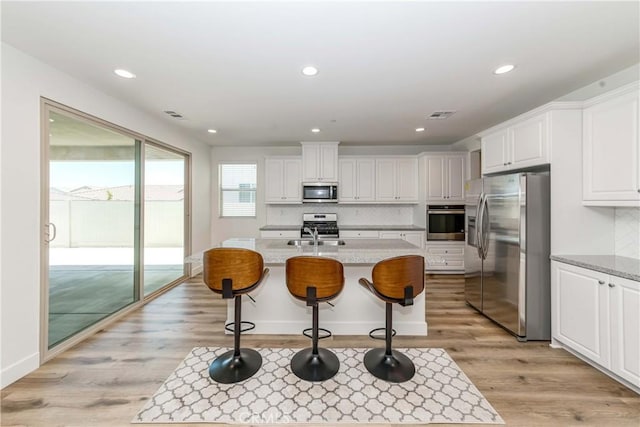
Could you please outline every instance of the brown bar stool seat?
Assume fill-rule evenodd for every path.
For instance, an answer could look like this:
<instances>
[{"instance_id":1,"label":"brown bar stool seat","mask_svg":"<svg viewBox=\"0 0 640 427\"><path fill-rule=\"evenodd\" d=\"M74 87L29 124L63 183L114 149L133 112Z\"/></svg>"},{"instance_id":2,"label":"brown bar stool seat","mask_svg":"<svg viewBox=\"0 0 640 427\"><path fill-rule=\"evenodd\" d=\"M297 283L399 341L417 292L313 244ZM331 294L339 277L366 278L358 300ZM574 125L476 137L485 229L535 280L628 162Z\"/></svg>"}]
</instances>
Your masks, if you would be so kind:
<instances>
[{"instance_id":1,"label":"brown bar stool seat","mask_svg":"<svg viewBox=\"0 0 640 427\"><path fill-rule=\"evenodd\" d=\"M225 325L225 329L230 331L233 324L234 342L234 349L224 353L215 359L209 367L209 375L215 381L226 384L240 382L253 376L261 367L262 359L259 353L252 349L240 348L240 333L256 328L254 323L241 320L241 296L256 289L268 272L268 268L264 268L263 259L259 253L251 250L238 248L215 248L204 252L203 259L204 269L203 273L204 281L213 292L221 294L224 299L235 298L234 322ZM244 329L240 329L242 324L248 325Z\"/></svg>"},{"instance_id":2,"label":"brown bar stool seat","mask_svg":"<svg viewBox=\"0 0 640 427\"><path fill-rule=\"evenodd\" d=\"M296 298L305 301L307 306L312 306L312 320L311 337L308 333L309 328L302 333L312 339L312 347L304 349L295 354L291 361L291 368L294 374L300 378L309 381L324 381L334 376L339 370L339 361L336 355L327 349L318 348L319 333L321 329L325 334L322 338L332 336L329 331L319 327L318 303L327 302L337 297L344 287L344 278L343 265L338 261L333 259L315 256L299 256L290 258L286 262L286 283L290 293Z\"/></svg>"},{"instance_id":3,"label":"brown bar stool seat","mask_svg":"<svg viewBox=\"0 0 640 427\"><path fill-rule=\"evenodd\" d=\"M386 303L385 336L385 348L375 348L370 350L365 354L364 361L365 366L370 373L376 377L383 380L397 383L407 381L412 378L415 373L415 366L407 356L397 351L392 349L392 336L396 334L392 327L392 304L397 303L403 306L413 305L413 299L424 290L424 257L415 255L410 255L386 259L377 263L374 267L372 273L373 283L365 278L360 278L359 283L368 289L375 295ZM384 328L378 328L370 332L370 337L375 338L372 333Z\"/></svg>"}]
</instances>

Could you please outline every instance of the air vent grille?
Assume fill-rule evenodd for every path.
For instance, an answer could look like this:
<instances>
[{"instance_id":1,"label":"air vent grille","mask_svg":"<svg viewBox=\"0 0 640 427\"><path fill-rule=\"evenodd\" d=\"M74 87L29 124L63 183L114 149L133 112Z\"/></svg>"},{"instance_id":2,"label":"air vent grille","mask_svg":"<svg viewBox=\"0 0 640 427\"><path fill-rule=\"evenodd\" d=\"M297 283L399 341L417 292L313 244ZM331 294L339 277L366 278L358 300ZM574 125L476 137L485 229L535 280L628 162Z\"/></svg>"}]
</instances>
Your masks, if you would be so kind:
<instances>
[{"instance_id":1,"label":"air vent grille","mask_svg":"<svg viewBox=\"0 0 640 427\"><path fill-rule=\"evenodd\" d=\"M436 111L434 112L428 116L428 119L446 119L452 116L457 111Z\"/></svg>"},{"instance_id":2,"label":"air vent grille","mask_svg":"<svg viewBox=\"0 0 640 427\"><path fill-rule=\"evenodd\" d=\"M178 119L183 120L184 118L180 113L170 110L166 110L163 112L174 118Z\"/></svg>"}]
</instances>

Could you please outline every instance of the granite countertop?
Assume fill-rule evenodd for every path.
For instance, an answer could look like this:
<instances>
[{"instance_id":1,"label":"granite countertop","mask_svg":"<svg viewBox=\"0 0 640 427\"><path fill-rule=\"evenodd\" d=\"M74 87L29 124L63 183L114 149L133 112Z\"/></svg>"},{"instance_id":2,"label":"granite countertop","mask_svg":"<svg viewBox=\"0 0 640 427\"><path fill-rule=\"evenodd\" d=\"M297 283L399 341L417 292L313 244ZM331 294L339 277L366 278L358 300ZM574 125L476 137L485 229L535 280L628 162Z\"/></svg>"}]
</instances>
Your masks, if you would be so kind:
<instances>
[{"instance_id":1,"label":"granite countertop","mask_svg":"<svg viewBox=\"0 0 640 427\"><path fill-rule=\"evenodd\" d=\"M339 230L378 230L376 231L385 230L419 231L426 231L425 227L421 227L413 225L343 225L339 225ZM258 230L262 231L275 231L298 230L303 226L300 224L298 225L265 225Z\"/></svg>"},{"instance_id":2,"label":"granite countertop","mask_svg":"<svg viewBox=\"0 0 640 427\"><path fill-rule=\"evenodd\" d=\"M551 260L573 265L625 278L636 281L640 281L640 260L632 258L610 255L551 255Z\"/></svg>"},{"instance_id":3,"label":"granite countertop","mask_svg":"<svg viewBox=\"0 0 640 427\"><path fill-rule=\"evenodd\" d=\"M269 239L235 238L223 242L221 247L237 247L251 249L260 253L263 257L265 264L283 264L289 258L302 255L317 255L332 258L346 264L373 264L387 258L404 255L425 255L423 250L403 240L397 239L347 239L344 246L318 246L318 254L314 254L314 246L288 246L286 239ZM185 262L197 264L202 262L202 252L187 257Z\"/></svg>"}]
</instances>

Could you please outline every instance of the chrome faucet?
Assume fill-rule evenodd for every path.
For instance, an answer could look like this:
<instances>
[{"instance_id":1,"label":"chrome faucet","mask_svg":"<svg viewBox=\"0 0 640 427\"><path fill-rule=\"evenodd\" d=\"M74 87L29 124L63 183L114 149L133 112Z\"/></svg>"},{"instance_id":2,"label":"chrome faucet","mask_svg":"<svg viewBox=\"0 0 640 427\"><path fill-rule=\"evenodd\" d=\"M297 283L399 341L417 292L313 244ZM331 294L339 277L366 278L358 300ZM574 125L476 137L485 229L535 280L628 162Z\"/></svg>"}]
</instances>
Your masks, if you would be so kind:
<instances>
[{"instance_id":1,"label":"chrome faucet","mask_svg":"<svg viewBox=\"0 0 640 427\"><path fill-rule=\"evenodd\" d=\"M313 242L315 247L317 247L318 241L318 234L317 227L313 227L315 228L312 230L308 227L304 227L304 232L311 234L313 238Z\"/></svg>"}]
</instances>

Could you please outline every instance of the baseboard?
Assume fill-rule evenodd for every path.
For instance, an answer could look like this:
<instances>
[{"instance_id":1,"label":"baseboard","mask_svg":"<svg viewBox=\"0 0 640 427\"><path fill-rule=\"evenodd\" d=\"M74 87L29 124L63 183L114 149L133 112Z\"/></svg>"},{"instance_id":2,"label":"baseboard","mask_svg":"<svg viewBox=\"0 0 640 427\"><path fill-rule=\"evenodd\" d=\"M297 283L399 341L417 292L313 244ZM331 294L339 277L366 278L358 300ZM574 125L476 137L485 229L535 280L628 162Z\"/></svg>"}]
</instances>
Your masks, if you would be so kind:
<instances>
[{"instance_id":1,"label":"baseboard","mask_svg":"<svg viewBox=\"0 0 640 427\"><path fill-rule=\"evenodd\" d=\"M200 266L192 267L191 272L191 277L194 277L203 272L203 268L201 264Z\"/></svg>"},{"instance_id":2,"label":"baseboard","mask_svg":"<svg viewBox=\"0 0 640 427\"><path fill-rule=\"evenodd\" d=\"M4 388L38 368L40 365L40 357L39 352L36 352L3 369L0 374L0 388Z\"/></svg>"}]
</instances>

